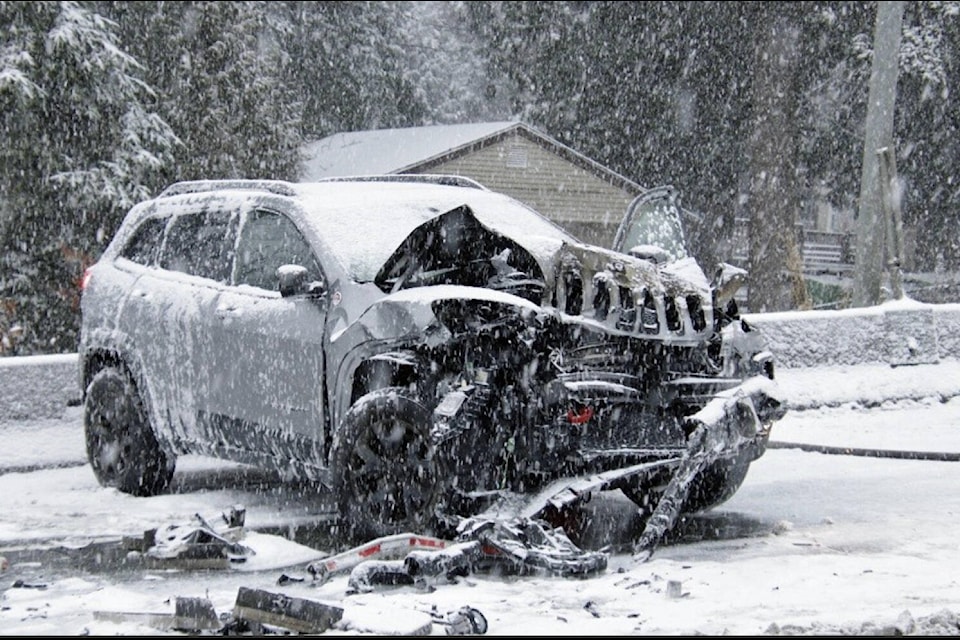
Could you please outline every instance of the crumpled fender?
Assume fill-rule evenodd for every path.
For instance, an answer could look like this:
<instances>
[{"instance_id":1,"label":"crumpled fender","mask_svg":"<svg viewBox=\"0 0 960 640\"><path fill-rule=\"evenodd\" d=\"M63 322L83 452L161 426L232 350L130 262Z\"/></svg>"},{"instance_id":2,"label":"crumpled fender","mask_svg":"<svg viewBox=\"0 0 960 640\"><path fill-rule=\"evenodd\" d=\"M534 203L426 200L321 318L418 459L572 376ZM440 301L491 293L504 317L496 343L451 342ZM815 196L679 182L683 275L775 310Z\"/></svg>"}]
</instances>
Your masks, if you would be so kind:
<instances>
[{"instance_id":1,"label":"crumpled fender","mask_svg":"<svg viewBox=\"0 0 960 640\"><path fill-rule=\"evenodd\" d=\"M402 290L389 295L370 306L352 323L332 336L328 349L331 384L337 385L331 393L334 424L348 407L354 372L363 361L377 354L419 344L440 345L451 338L451 334L438 319L436 309L446 301L472 303L486 301L504 307L516 309L517 313L529 317L549 312L536 304L512 294L483 288L454 285L439 285Z\"/></svg>"}]
</instances>

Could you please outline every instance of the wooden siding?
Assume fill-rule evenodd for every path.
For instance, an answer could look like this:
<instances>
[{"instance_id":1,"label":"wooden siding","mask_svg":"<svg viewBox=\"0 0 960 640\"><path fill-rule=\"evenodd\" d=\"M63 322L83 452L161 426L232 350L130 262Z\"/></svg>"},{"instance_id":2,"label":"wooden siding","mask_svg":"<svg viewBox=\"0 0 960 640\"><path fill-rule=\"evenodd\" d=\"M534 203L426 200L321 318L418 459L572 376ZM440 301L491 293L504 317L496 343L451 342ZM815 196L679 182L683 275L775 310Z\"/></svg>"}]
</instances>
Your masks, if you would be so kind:
<instances>
[{"instance_id":1,"label":"wooden siding","mask_svg":"<svg viewBox=\"0 0 960 640\"><path fill-rule=\"evenodd\" d=\"M507 194L537 210L584 241L610 247L617 227L634 195L603 180L594 173L582 168L528 139L516 134L489 146L430 167L425 173L462 175L473 179L493 190Z\"/></svg>"}]
</instances>

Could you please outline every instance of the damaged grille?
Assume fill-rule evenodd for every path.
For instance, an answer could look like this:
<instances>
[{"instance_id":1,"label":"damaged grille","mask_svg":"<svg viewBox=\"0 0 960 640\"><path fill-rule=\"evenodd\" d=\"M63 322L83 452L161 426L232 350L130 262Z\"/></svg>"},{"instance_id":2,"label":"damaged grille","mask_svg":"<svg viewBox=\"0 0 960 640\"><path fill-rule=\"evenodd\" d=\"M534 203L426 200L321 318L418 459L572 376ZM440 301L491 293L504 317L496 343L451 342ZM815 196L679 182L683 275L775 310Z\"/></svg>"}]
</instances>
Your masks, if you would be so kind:
<instances>
[{"instance_id":1,"label":"damaged grille","mask_svg":"<svg viewBox=\"0 0 960 640\"><path fill-rule=\"evenodd\" d=\"M710 325L709 308L699 296L691 294L675 296L661 293L657 294L648 289L632 290L627 287L617 285L615 293L611 290L615 286L601 278L594 281L594 293L592 298L593 318L604 322L610 320L618 330L646 336L696 336L703 333ZM581 310L582 301L581 282L572 278L563 282L569 289L566 298L565 312L569 313Z\"/></svg>"}]
</instances>

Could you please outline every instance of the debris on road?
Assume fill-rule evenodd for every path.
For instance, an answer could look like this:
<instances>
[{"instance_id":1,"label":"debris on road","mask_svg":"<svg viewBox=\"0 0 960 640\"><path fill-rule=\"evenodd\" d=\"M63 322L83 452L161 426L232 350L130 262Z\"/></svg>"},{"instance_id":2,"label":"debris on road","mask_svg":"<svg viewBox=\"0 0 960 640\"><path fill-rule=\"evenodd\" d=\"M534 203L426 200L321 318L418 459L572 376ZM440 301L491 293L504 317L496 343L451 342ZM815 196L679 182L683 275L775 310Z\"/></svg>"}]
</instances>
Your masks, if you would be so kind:
<instances>
[{"instance_id":1,"label":"debris on road","mask_svg":"<svg viewBox=\"0 0 960 640\"><path fill-rule=\"evenodd\" d=\"M237 622L251 622L278 626L303 633L320 633L329 629L343 617L344 610L342 607L313 600L289 596L285 594L241 587L238 592L233 614Z\"/></svg>"},{"instance_id":2,"label":"debris on road","mask_svg":"<svg viewBox=\"0 0 960 640\"><path fill-rule=\"evenodd\" d=\"M384 560L404 558L409 552L418 549L442 549L453 543L443 539L406 533L392 535L381 537L338 554L307 564L307 570L312 576L315 582L324 583L332 576L348 572L362 562L374 558Z\"/></svg>"},{"instance_id":3,"label":"debris on road","mask_svg":"<svg viewBox=\"0 0 960 640\"><path fill-rule=\"evenodd\" d=\"M445 626L445 635L485 635L488 629L488 624L484 615L478 610L472 607L464 606L457 610L448 612L444 614L439 613L435 607L429 612L435 623Z\"/></svg>"},{"instance_id":4,"label":"debris on road","mask_svg":"<svg viewBox=\"0 0 960 640\"><path fill-rule=\"evenodd\" d=\"M551 528L543 521L520 518L505 521L480 518L463 520L459 526L456 540L447 540L408 533L382 537L336 555L308 564L307 569L317 583L324 583L334 575L349 572L348 593L367 593L381 587L409 586L428 588L431 582L444 581L450 582L479 570L517 575L544 574L562 577L585 577L604 571L607 565L606 553L582 550L572 542L562 528Z\"/></svg>"},{"instance_id":5,"label":"debris on road","mask_svg":"<svg viewBox=\"0 0 960 640\"><path fill-rule=\"evenodd\" d=\"M254 551L238 542L243 536L244 515L246 511L241 508L235 507L227 514L222 515L227 527L217 530L199 514L194 515L195 524L169 524L157 529L148 530L144 535L145 556L151 560L172 561L180 568L226 568L233 564L243 563Z\"/></svg>"},{"instance_id":6,"label":"debris on road","mask_svg":"<svg viewBox=\"0 0 960 640\"><path fill-rule=\"evenodd\" d=\"M607 566L607 553L583 550L573 543L561 527L549 528L545 521L523 518L518 518L507 521L484 519L465 519L460 526L458 536L459 540L477 540L481 542L483 551L477 569L500 571L522 575L542 573L562 577L586 577L604 571Z\"/></svg>"},{"instance_id":7,"label":"debris on road","mask_svg":"<svg viewBox=\"0 0 960 640\"><path fill-rule=\"evenodd\" d=\"M177 597L175 603L175 613L120 612L104 611L94 611L94 619L116 623L130 622L149 626L158 630L173 630L193 633L208 630L219 630L223 625L211 602L205 598Z\"/></svg>"},{"instance_id":8,"label":"debris on road","mask_svg":"<svg viewBox=\"0 0 960 640\"><path fill-rule=\"evenodd\" d=\"M415 577L410 575L402 560L367 560L357 565L350 573L348 580L347 595L372 592L381 586L393 587L398 586L416 586L425 587L422 581L418 581Z\"/></svg>"},{"instance_id":9,"label":"debris on road","mask_svg":"<svg viewBox=\"0 0 960 640\"><path fill-rule=\"evenodd\" d=\"M49 586L45 583L32 583L26 582L21 579L16 580L10 587L15 588L32 589L45 590Z\"/></svg>"}]
</instances>

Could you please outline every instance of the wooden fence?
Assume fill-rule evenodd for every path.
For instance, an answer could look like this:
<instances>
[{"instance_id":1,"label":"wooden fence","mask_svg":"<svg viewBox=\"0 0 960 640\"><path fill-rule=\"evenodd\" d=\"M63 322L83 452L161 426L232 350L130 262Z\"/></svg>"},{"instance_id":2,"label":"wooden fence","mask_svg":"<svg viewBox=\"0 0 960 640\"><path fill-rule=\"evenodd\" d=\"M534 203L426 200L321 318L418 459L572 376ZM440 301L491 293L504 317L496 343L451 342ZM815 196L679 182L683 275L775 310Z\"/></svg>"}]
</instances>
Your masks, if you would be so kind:
<instances>
[{"instance_id":1,"label":"wooden fence","mask_svg":"<svg viewBox=\"0 0 960 640\"><path fill-rule=\"evenodd\" d=\"M804 273L817 274L847 275L854 269L855 235L851 233L843 233L809 230L798 224L796 230L798 243L802 252ZM737 219L730 245L729 259L739 265L746 265L749 257L749 221L745 219Z\"/></svg>"}]
</instances>

